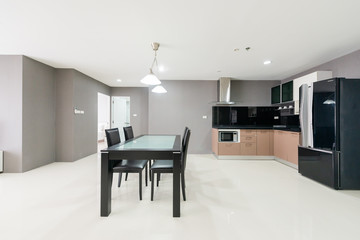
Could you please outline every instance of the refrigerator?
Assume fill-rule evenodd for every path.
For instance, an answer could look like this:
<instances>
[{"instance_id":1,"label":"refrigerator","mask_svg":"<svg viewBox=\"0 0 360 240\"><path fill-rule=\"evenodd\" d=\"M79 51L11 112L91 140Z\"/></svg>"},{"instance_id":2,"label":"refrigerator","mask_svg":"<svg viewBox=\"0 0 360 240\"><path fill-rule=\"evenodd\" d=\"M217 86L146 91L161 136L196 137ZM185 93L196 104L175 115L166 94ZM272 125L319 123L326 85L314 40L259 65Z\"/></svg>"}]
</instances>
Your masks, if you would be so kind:
<instances>
[{"instance_id":1,"label":"refrigerator","mask_svg":"<svg viewBox=\"0 0 360 240\"><path fill-rule=\"evenodd\" d=\"M302 85L299 90L300 95L300 124L302 137L302 141L298 151L298 170L300 174L335 189L351 189L355 190L360 189L360 79L334 78L317 82Z\"/></svg>"}]
</instances>

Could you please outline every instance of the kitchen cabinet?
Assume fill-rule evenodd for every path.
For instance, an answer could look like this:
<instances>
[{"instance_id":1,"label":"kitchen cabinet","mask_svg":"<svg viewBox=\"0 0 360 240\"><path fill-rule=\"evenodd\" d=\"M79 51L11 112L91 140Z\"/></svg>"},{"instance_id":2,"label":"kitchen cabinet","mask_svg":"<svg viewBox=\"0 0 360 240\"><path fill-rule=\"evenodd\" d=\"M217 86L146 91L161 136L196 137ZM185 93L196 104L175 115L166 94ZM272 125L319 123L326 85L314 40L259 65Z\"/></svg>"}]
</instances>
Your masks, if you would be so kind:
<instances>
[{"instance_id":1,"label":"kitchen cabinet","mask_svg":"<svg viewBox=\"0 0 360 240\"><path fill-rule=\"evenodd\" d=\"M286 147L287 143L285 137L286 132L285 131L275 130L274 133L274 156L284 160L286 160L287 156Z\"/></svg>"},{"instance_id":2,"label":"kitchen cabinet","mask_svg":"<svg viewBox=\"0 0 360 240\"><path fill-rule=\"evenodd\" d=\"M257 147L255 142L243 142L239 144L241 145L240 149L240 155L246 156L250 156L257 155L257 152L256 151Z\"/></svg>"},{"instance_id":3,"label":"kitchen cabinet","mask_svg":"<svg viewBox=\"0 0 360 240\"><path fill-rule=\"evenodd\" d=\"M218 155L218 129L212 128L212 152L217 155Z\"/></svg>"},{"instance_id":4,"label":"kitchen cabinet","mask_svg":"<svg viewBox=\"0 0 360 240\"><path fill-rule=\"evenodd\" d=\"M283 84L282 83L281 90L281 102L283 103L291 101L293 101L293 81L289 81L291 82L287 82Z\"/></svg>"},{"instance_id":5,"label":"kitchen cabinet","mask_svg":"<svg viewBox=\"0 0 360 240\"><path fill-rule=\"evenodd\" d=\"M298 165L298 146L300 143L300 133L296 132L285 131L275 130L274 133L274 156L278 158L289 162L293 164Z\"/></svg>"},{"instance_id":6,"label":"kitchen cabinet","mask_svg":"<svg viewBox=\"0 0 360 240\"><path fill-rule=\"evenodd\" d=\"M241 155L241 145L240 143L230 142L219 142L218 145L218 155Z\"/></svg>"},{"instance_id":7,"label":"kitchen cabinet","mask_svg":"<svg viewBox=\"0 0 360 240\"><path fill-rule=\"evenodd\" d=\"M287 157L287 161L289 161L291 163L298 165L298 146L300 143L300 133L292 132L288 133L287 134L287 138L286 136L288 146L287 153L288 151Z\"/></svg>"},{"instance_id":8,"label":"kitchen cabinet","mask_svg":"<svg viewBox=\"0 0 360 240\"><path fill-rule=\"evenodd\" d=\"M271 151L271 148L273 148L273 141L271 138L271 137L273 138L273 134L269 134L274 131L272 130L257 130L256 143L257 143L256 150L256 155L265 156L273 155L273 151Z\"/></svg>"},{"instance_id":9,"label":"kitchen cabinet","mask_svg":"<svg viewBox=\"0 0 360 240\"><path fill-rule=\"evenodd\" d=\"M293 80L293 99L295 103L295 114L299 114L299 88L304 84L310 84L314 82L327 79L332 78L332 72L330 71L317 71L301 77L297 78Z\"/></svg>"},{"instance_id":10,"label":"kitchen cabinet","mask_svg":"<svg viewBox=\"0 0 360 240\"><path fill-rule=\"evenodd\" d=\"M250 156L257 155L257 132L256 130L248 129L243 129L241 130L240 131L240 137L241 151L241 155L246 156Z\"/></svg>"},{"instance_id":11,"label":"kitchen cabinet","mask_svg":"<svg viewBox=\"0 0 360 240\"><path fill-rule=\"evenodd\" d=\"M289 162L293 165L298 165L298 146L300 143L300 133L296 132L277 130L260 129L256 130L252 129L240 129L240 142L218 142L218 129L212 128L212 150L215 155L222 156L262 156L260 157L269 156L274 156L278 159Z\"/></svg>"},{"instance_id":12,"label":"kitchen cabinet","mask_svg":"<svg viewBox=\"0 0 360 240\"><path fill-rule=\"evenodd\" d=\"M278 86L272 87L271 90L271 104L276 104L280 103L280 94L281 94L280 90L281 88L279 84Z\"/></svg>"}]
</instances>

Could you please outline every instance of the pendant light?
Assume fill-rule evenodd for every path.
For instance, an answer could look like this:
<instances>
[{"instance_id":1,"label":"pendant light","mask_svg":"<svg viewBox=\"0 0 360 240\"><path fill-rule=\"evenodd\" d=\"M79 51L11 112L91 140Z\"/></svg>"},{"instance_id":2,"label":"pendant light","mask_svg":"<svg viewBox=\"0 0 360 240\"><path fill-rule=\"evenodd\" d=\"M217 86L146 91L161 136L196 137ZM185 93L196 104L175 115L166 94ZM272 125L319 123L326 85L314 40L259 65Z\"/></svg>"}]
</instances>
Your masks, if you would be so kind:
<instances>
[{"instance_id":1,"label":"pendant light","mask_svg":"<svg viewBox=\"0 0 360 240\"><path fill-rule=\"evenodd\" d=\"M157 93L166 93L167 91L163 86L159 85L155 87L152 89L152 92Z\"/></svg>"},{"instance_id":2,"label":"pendant light","mask_svg":"<svg viewBox=\"0 0 360 240\"><path fill-rule=\"evenodd\" d=\"M155 42L154 41L151 45L153 50L154 50L155 54L154 59L151 66L150 71L150 73L143 78L142 80L141 78L141 83L143 83L149 85L157 85L161 84L161 82L156 76L153 72L152 70L154 66L155 62L157 66L157 58L156 60L157 55L157 51L160 45L159 43Z\"/></svg>"}]
</instances>

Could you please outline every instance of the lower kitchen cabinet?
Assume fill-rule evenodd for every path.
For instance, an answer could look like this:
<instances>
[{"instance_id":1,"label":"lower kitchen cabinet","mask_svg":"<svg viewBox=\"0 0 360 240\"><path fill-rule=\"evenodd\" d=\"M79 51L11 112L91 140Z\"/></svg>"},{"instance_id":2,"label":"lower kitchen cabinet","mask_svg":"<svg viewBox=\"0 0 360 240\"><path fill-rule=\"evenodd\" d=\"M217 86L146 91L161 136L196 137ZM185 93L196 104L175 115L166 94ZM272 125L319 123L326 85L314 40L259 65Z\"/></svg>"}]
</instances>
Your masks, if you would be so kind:
<instances>
[{"instance_id":1,"label":"lower kitchen cabinet","mask_svg":"<svg viewBox=\"0 0 360 240\"><path fill-rule=\"evenodd\" d=\"M219 142L218 145L218 155L241 155L241 145L240 143L236 143L232 142L231 143L223 142Z\"/></svg>"},{"instance_id":2,"label":"lower kitchen cabinet","mask_svg":"<svg viewBox=\"0 0 360 240\"><path fill-rule=\"evenodd\" d=\"M257 134L256 143L257 143L256 150L256 155L262 156L266 156L273 155L273 151L270 150L273 148L273 138L271 132L272 134L273 130L257 130ZM270 136L271 134L271 138Z\"/></svg>"},{"instance_id":3,"label":"lower kitchen cabinet","mask_svg":"<svg viewBox=\"0 0 360 240\"><path fill-rule=\"evenodd\" d=\"M294 165L298 165L298 146L300 143L300 133L296 132L277 130L253 130L245 129L247 130L240 129L240 142L218 142L218 129L212 129L212 149L215 154L221 156L275 156L276 158L284 160Z\"/></svg>"},{"instance_id":4,"label":"lower kitchen cabinet","mask_svg":"<svg viewBox=\"0 0 360 240\"><path fill-rule=\"evenodd\" d=\"M298 146L300 143L300 133L296 132L285 131L275 130L274 133L274 156L281 159L289 162L290 163L297 165L298 163Z\"/></svg>"},{"instance_id":5,"label":"lower kitchen cabinet","mask_svg":"<svg viewBox=\"0 0 360 240\"><path fill-rule=\"evenodd\" d=\"M298 165L298 146L300 143L300 133L292 132L291 132L287 134L288 146L288 150L287 161L289 161L291 163Z\"/></svg>"},{"instance_id":6,"label":"lower kitchen cabinet","mask_svg":"<svg viewBox=\"0 0 360 240\"><path fill-rule=\"evenodd\" d=\"M240 144L241 146L240 151L240 155L248 156L257 155L256 149L257 149L256 143L252 142L254 143L248 142L241 142Z\"/></svg>"}]
</instances>

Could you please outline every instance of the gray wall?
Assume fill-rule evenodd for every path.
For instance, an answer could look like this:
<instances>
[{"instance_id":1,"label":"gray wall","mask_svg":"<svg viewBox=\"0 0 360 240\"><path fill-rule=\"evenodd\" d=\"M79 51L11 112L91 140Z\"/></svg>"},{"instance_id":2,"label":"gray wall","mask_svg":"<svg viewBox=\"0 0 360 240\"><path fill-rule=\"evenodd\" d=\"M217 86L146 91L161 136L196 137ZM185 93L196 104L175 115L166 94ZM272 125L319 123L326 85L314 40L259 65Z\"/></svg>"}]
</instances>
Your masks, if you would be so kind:
<instances>
[{"instance_id":1,"label":"gray wall","mask_svg":"<svg viewBox=\"0 0 360 240\"><path fill-rule=\"evenodd\" d=\"M56 93L56 130L55 128L56 136L56 148L55 152L56 156L56 161L65 162L73 161L74 141L73 135L74 129L74 111L73 107L74 85L74 69L57 69L55 73Z\"/></svg>"},{"instance_id":2,"label":"gray wall","mask_svg":"<svg viewBox=\"0 0 360 240\"><path fill-rule=\"evenodd\" d=\"M360 78L360 50L354 52L339 58L333 60L312 68L308 70L295 75L285 79L281 82L287 82L307 74L317 71L332 71L334 77L358 78Z\"/></svg>"},{"instance_id":3,"label":"gray wall","mask_svg":"<svg viewBox=\"0 0 360 240\"><path fill-rule=\"evenodd\" d=\"M12 56L2 55L0 58L0 149L4 151L4 172L22 172L22 56Z\"/></svg>"},{"instance_id":4,"label":"gray wall","mask_svg":"<svg viewBox=\"0 0 360 240\"><path fill-rule=\"evenodd\" d=\"M148 103L149 99L149 92L148 87L115 87L111 89L111 96L130 96L130 115L131 117L130 122L133 127L134 134L135 136L143 134L147 134L149 131L148 125L149 111L149 107ZM133 114L138 114L135 118Z\"/></svg>"},{"instance_id":5,"label":"gray wall","mask_svg":"<svg viewBox=\"0 0 360 240\"><path fill-rule=\"evenodd\" d=\"M97 130L98 92L108 95L110 95L110 87L97 81L96 80L73 69L57 69L56 72L56 153L56 161L62 161L69 162L77 160L97 152ZM81 115L73 113L75 108L79 110L83 110L85 114Z\"/></svg>"},{"instance_id":6,"label":"gray wall","mask_svg":"<svg viewBox=\"0 0 360 240\"><path fill-rule=\"evenodd\" d=\"M236 102L236 105L243 106L267 106L271 105L271 89L272 87L280 84L280 81L244 80L231 80L231 101Z\"/></svg>"},{"instance_id":7,"label":"gray wall","mask_svg":"<svg viewBox=\"0 0 360 240\"><path fill-rule=\"evenodd\" d=\"M212 124L211 119L213 102L217 100L217 81L162 81L163 86L168 92L165 94L160 94L152 93L149 88L149 133L170 134L183 134L185 126L188 126L192 132L189 148L189 153L211 153L211 130ZM203 119L202 116L207 116L207 119Z\"/></svg>"},{"instance_id":8,"label":"gray wall","mask_svg":"<svg viewBox=\"0 0 360 240\"><path fill-rule=\"evenodd\" d=\"M84 115L77 115L73 114L74 120L74 125L73 132L74 142L73 159L77 160L89 155L93 154L97 152L97 146L98 108L98 92L108 95L110 95L110 87L97 81L94 79L75 70L74 71L74 99L73 108L86 111Z\"/></svg>"},{"instance_id":9,"label":"gray wall","mask_svg":"<svg viewBox=\"0 0 360 240\"><path fill-rule=\"evenodd\" d=\"M23 57L23 102L22 131L23 136L22 141L23 145L22 162L23 162L22 171L26 171L51 163L55 161L55 86L54 75L55 69L49 66L31 59L27 57Z\"/></svg>"}]
</instances>

